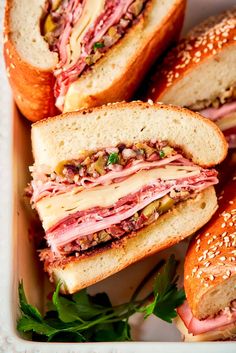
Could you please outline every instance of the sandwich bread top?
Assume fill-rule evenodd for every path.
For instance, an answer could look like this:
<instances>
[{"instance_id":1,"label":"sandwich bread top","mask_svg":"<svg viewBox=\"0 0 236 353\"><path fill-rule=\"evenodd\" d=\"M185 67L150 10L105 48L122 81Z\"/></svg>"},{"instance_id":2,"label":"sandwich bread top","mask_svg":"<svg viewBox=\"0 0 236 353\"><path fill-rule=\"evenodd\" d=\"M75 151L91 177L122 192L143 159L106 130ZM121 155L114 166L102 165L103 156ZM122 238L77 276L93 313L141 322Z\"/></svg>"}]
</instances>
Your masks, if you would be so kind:
<instances>
[{"instance_id":1,"label":"sandwich bread top","mask_svg":"<svg viewBox=\"0 0 236 353\"><path fill-rule=\"evenodd\" d=\"M129 103L120 103L112 104L93 109L83 110L76 112L64 114L45 120L43 120L32 125L32 139L33 153L35 160L35 165L46 165L53 171L59 162L74 159L78 157L80 151L87 150L93 150L116 146L120 143L132 143L153 139L161 141L166 141L174 147L179 147L189 159L192 159L194 163L207 167L220 163L225 158L227 151L227 145L222 133L216 125L201 116L186 109L158 104L138 102L133 102Z\"/></svg>"},{"instance_id":2,"label":"sandwich bread top","mask_svg":"<svg viewBox=\"0 0 236 353\"><path fill-rule=\"evenodd\" d=\"M230 10L215 16L210 17L192 29L185 38L182 39L177 46L170 50L154 76L152 77L150 86L147 97L154 101L158 100L167 103L171 103L185 106L189 106L194 103L194 99L197 100L207 99L218 93L223 89L228 89L224 85L230 86L235 83L234 65L236 58L236 8ZM191 93L193 85L201 86L201 90L195 90L195 96ZM189 95L186 95L186 89L189 89ZM178 94L175 93L178 89Z\"/></svg>"}]
</instances>

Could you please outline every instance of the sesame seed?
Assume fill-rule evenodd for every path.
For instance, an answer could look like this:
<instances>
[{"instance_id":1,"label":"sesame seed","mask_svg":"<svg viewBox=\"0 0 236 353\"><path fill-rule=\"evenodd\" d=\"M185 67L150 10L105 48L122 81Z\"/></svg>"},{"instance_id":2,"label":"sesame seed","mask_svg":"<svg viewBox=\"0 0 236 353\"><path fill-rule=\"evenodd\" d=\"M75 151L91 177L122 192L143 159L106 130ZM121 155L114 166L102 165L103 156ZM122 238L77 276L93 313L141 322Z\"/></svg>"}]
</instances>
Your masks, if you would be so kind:
<instances>
[{"instance_id":1,"label":"sesame seed","mask_svg":"<svg viewBox=\"0 0 236 353\"><path fill-rule=\"evenodd\" d=\"M227 223L222 223L221 226L221 228L225 228L226 224Z\"/></svg>"},{"instance_id":2,"label":"sesame seed","mask_svg":"<svg viewBox=\"0 0 236 353\"><path fill-rule=\"evenodd\" d=\"M208 232L204 235L207 237L211 234Z\"/></svg>"},{"instance_id":3,"label":"sesame seed","mask_svg":"<svg viewBox=\"0 0 236 353\"><path fill-rule=\"evenodd\" d=\"M228 276L227 275L223 275L222 278L224 279L228 279Z\"/></svg>"},{"instance_id":4,"label":"sesame seed","mask_svg":"<svg viewBox=\"0 0 236 353\"><path fill-rule=\"evenodd\" d=\"M206 287L209 287L209 284L208 283L204 283L205 288Z\"/></svg>"},{"instance_id":5,"label":"sesame seed","mask_svg":"<svg viewBox=\"0 0 236 353\"><path fill-rule=\"evenodd\" d=\"M227 234L227 231L226 231L222 233L222 237L224 238Z\"/></svg>"},{"instance_id":6,"label":"sesame seed","mask_svg":"<svg viewBox=\"0 0 236 353\"><path fill-rule=\"evenodd\" d=\"M197 241L197 244L200 244L201 240L199 238Z\"/></svg>"},{"instance_id":7,"label":"sesame seed","mask_svg":"<svg viewBox=\"0 0 236 353\"><path fill-rule=\"evenodd\" d=\"M209 267L211 263L208 261L204 263L205 268L206 267Z\"/></svg>"},{"instance_id":8,"label":"sesame seed","mask_svg":"<svg viewBox=\"0 0 236 353\"><path fill-rule=\"evenodd\" d=\"M221 262L222 261L225 261L227 259L225 258L227 257L224 256L220 257Z\"/></svg>"},{"instance_id":9,"label":"sesame seed","mask_svg":"<svg viewBox=\"0 0 236 353\"><path fill-rule=\"evenodd\" d=\"M233 205L231 204L235 203L231 200L229 202L229 204Z\"/></svg>"},{"instance_id":10,"label":"sesame seed","mask_svg":"<svg viewBox=\"0 0 236 353\"><path fill-rule=\"evenodd\" d=\"M214 275L211 274L209 277L209 278L212 282L215 278Z\"/></svg>"},{"instance_id":11,"label":"sesame seed","mask_svg":"<svg viewBox=\"0 0 236 353\"><path fill-rule=\"evenodd\" d=\"M232 227L234 223L233 222L229 222L229 226L231 226Z\"/></svg>"},{"instance_id":12,"label":"sesame seed","mask_svg":"<svg viewBox=\"0 0 236 353\"><path fill-rule=\"evenodd\" d=\"M226 274L229 278L231 274L231 272L232 271L228 270L227 269Z\"/></svg>"},{"instance_id":13,"label":"sesame seed","mask_svg":"<svg viewBox=\"0 0 236 353\"><path fill-rule=\"evenodd\" d=\"M14 70L15 66L13 63L12 63L10 64L11 68L13 68Z\"/></svg>"}]
</instances>

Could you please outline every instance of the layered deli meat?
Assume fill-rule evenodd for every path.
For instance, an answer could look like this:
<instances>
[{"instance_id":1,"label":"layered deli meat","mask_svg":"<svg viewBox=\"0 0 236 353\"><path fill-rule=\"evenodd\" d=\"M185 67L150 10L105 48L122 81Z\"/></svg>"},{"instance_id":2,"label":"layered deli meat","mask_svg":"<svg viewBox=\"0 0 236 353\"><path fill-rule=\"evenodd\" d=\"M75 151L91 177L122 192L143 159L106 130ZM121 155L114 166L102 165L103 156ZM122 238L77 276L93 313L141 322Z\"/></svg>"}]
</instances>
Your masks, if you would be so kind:
<instances>
[{"instance_id":1,"label":"layered deli meat","mask_svg":"<svg viewBox=\"0 0 236 353\"><path fill-rule=\"evenodd\" d=\"M57 107L62 110L63 108L65 96L71 83L72 83L87 69L100 59L107 51L112 46L119 41L133 24L138 21L144 10L147 0L51 0L47 0L43 17L41 22L42 34L49 45L50 49L58 54L59 61L54 73L56 80L54 91Z\"/></svg>"},{"instance_id":2,"label":"layered deli meat","mask_svg":"<svg viewBox=\"0 0 236 353\"><path fill-rule=\"evenodd\" d=\"M236 302L235 300L230 303L230 306L225 308L225 309L220 311L218 314L213 317L209 317L203 320L199 320L193 316L193 315L187 301L183 302L185 303L177 309L178 313L185 325L188 330L188 332L195 336L198 335L209 332L219 330L219 331L227 329L228 326L236 322Z\"/></svg>"},{"instance_id":3,"label":"layered deli meat","mask_svg":"<svg viewBox=\"0 0 236 353\"><path fill-rule=\"evenodd\" d=\"M79 151L77 160L61 161L52 173L47 166L31 167L32 176L31 189L31 202L37 210L42 221L48 248L46 252L42 252L42 257L50 255L51 260L73 255L78 256L86 250L130 234L135 235L137 231L157 220L159 216L170 210L178 203L189 198L195 197L197 193L218 182L216 170L200 168L184 157L180 151L169 146L167 142L151 141L140 142L135 144L120 144L115 147L92 151Z\"/></svg>"},{"instance_id":4,"label":"layered deli meat","mask_svg":"<svg viewBox=\"0 0 236 353\"><path fill-rule=\"evenodd\" d=\"M197 110L205 117L210 119L216 123L223 132L231 148L236 148L236 86L232 85L230 88L224 91L217 97L213 100L207 100L198 102L193 106L189 107L195 111Z\"/></svg>"}]
</instances>

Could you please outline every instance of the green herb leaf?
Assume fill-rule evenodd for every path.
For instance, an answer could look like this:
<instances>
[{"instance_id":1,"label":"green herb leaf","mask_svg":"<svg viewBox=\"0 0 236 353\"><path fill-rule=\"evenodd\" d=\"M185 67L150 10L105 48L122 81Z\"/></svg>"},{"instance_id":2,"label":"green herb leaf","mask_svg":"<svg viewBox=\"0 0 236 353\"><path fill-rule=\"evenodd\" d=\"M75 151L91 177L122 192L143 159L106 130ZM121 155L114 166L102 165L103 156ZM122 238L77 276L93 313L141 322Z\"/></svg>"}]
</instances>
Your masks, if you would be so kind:
<instances>
[{"instance_id":1,"label":"green herb leaf","mask_svg":"<svg viewBox=\"0 0 236 353\"><path fill-rule=\"evenodd\" d=\"M85 289L78 292L72 296L72 298L76 303L77 310L80 314L80 317L84 320L89 320L101 314L103 314L104 310L105 309L101 306L94 304L91 297L87 294L86 290Z\"/></svg>"},{"instance_id":2,"label":"green herb leaf","mask_svg":"<svg viewBox=\"0 0 236 353\"><path fill-rule=\"evenodd\" d=\"M130 302L114 306L113 307L106 293L101 293L91 296L84 290L74 294L65 296L59 293L60 287L60 282L57 286L52 298L52 305L49 306L51 310L47 311L44 318L35 307L28 304L24 291L22 281L19 285L19 299L21 312L21 316L17 323L17 328L19 332L23 333L33 340L42 341L60 342L123 341L130 340L130 327L128 321L129 317L136 312L143 312L146 317L153 314L170 323L176 315L175 309L184 302L185 296L183 291L177 289L176 283L178 279L176 275L177 262L173 255L161 269L154 282L153 292L144 299L137 300L139 294L145 284L161 266L162 261L146 276L134 292ZM150 304L146 304L148 298Z\"/></svg>"},{"instance_id":3,"label":"green herb leaf","mask_svg":"<svg viewBox=\"0 0 236 353\"><path fill-rule=\"evenodd\" d=\"M84 337L84 336L77 332L73 332L67 331L69 332L60 332L52 335L48 338L48 342L85 342L86 340Z\"/></svg>"},{"instance_id":4,"label":"green herb leaf","mask_svg":"<svg viewBox=\"0 0 236 353\"><path fill-rule=\"evenodd\" d=\"M119 159L119 157L118 153L117 153L113 152L115 153L111 153L108 158L107 164L109 165L110 164L114 164L118 163Z\"/></svg>"},{"instance_id":5,"label":"green herb leaf","mask_svg":"<svg viewBox=\"0 0 236 353\"><path fill-rule=\"evenodd\" d=\"M153 312L154 314L155 315L163 320L168 322L171 323L173 319L177 316L176 308L178 308L184 301L186 299L184 291L182 289L178 290L177 287L173 287L173 289L167 294L163 300L157 303L155 307Z\"/></svg>"},{"instance_id":6,"label":"green herb leaf","mask_svg":"<svg viewBox=\"0 0 236 353\"><path fill-rule=\"evenodd\" d=\"M104 43L102 42L97 42L93 45L93 49L96 50L100 48L103 48L104 47Z\"/></svg>"},{"instance_id":7,"label":"green herb leaf","mask_svg":"<svg viewBox=\"0 0 236 353\"><path fill-rule=\"evenodd\" d=\"M23 286L23 282L22 280L19 284L18 288L19 300L20 304L20 308L23 313L24 314L40 322L42 321L42 317L40 313L37 308L32 306L33 305L28 304L25 294Z\"/></svg>"},{"instance_id":8,"label":"green herb leaf","mask_svg":"<svg viewBox=\"0 0 236 353\"><path fill-rule=\"evenodd\" d=\"M160 158L164 158L165 156L165 152L162 150L160 150L159 153Z\"/></svg>"},{"instance_id":9,"label":"green herb leaf","mask_svg":"<svg viewBox=\"0 0 236 353\"><path fill-rule=\"evenodd\" d=\"M111 308L112 306L112 305L109 298L107 294L103 292L104 293L98 293L93 296L90 296L91 301L95 304L101 306L105 308Z\"/></svg>"},{"instance_id":10,"label":"green herb leaf","mask_svg":"<svg viewBox=\"0 0 236 353\"><path fill-rule=\"evenodd\" d=\"M56 289L56 290L53 295L53 303L57 309L60 320L66 323L67 323L75 321L79 321L83 322L84 321L80 318L76 303L60 295L59 294L61 283L58 283Z\"/></svg>"},{"instance_id":11,"label":"green herb leaf","mask_svg":"<svg viewBox=\"0 0 236 353\"><path fill-rule=\"evenodd\" d=\"M49 326L44 322L39 322L34 319L30 318L26 316L23 316L18 320L17 325L17 330L20 332L26 332L33 331L41 335L44 335L49 336L56 333L58 331L57 330Z\"/></svg>"},{"instance_id":12,"label":"green herb leaf","mask_svg":"<svg viewBox=\"0 0 236 353\"><path fill-rule=\"evenodd\" d=\"M177 286L177 282L178 278L176 275L177 262L175 259L174 255L172 255L160 271L157 276L154 283L154 301L142 309L145 313L145 318L152 314L156 315L163 320L168 322L172 322L172 319L177 315L175 309L183 303L185 299L185 295L183 290L178 290Z\"/></svg>"},{"instance_id":13,"label":"green herb leaf","mask_svg":"<svg viewBox=\"0 0 236 353\"><path fill-rule=\"evenodd\" d=\"M101 324L97 326L96 325L95 331L93 336L93 340L97 342L103 342L122 341L126 341L131 339L130 334L130 327L127 321L119 321L112 324L110 323Z\"/></svg>"}]
</instances>

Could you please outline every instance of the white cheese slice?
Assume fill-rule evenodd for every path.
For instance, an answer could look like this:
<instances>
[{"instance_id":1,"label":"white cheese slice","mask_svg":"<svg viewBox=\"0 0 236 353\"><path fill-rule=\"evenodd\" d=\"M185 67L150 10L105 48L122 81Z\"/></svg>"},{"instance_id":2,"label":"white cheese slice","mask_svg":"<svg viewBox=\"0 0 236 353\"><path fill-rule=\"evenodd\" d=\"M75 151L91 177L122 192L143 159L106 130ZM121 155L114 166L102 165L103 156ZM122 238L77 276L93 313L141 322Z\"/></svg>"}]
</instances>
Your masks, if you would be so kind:
<instances>
[{"instance_id":1,"label":"white cheese slice","mask_svg":"<svg viewBox=\"0 0 236 353\"><path fill-rule=\"evenodd\" d=\"M81 42L85 34L89 28L95 21L97 17L101 14L104 9L105 4L105 0L87 0L84 5L82 14L81 16L73 28L71 34L69 42L71 53L69 67L74 65L77 61L81 54ZM65 71L69 66L64 66Z\"/></svg>"},{"instance_id":2,"label":"white cheese slice","mask_svg":"<svg viewBox=\"0 0 236 353\"><path fill-rule=\"evenodd\" d=\"M46 197L37 202L36 207L43 224L44 229L47 230L61 220L71 214L73 214L78 211L86 210L97 206L104 207L108 207L116 203L121 198L136 192L142 188L142 187L151 183L158 179L165 180L178 179L186 177L191 177L200 174L200 168L196 166L167 166L163 167L160 167L148 170L141 171L118 183L114 183L106 186L99 186L81 191L81 187L74 187L74 189L69 192L51 197Z\"/></svg>"},{"instance_id":3,"label":"white cheese slice","mask_svg":"<svg viewBox=\"0 0 236 353\"><path fill-rule=\"evenodd\" d=\"M236 112L234 112L220 118L216 123L221 130L224 131L231 128L236 127Z\"/></svg>"}]
</instances>

